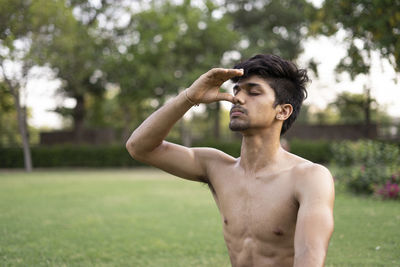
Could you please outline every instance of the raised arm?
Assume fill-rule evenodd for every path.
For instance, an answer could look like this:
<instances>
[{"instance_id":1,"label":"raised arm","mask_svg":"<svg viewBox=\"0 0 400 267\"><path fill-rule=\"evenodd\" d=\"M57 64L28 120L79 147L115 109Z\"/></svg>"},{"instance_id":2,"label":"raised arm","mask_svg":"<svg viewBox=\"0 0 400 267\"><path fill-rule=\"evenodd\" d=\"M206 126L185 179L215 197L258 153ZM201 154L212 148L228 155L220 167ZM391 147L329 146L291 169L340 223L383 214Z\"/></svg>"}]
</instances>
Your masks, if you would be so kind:
<instances>
[{"instance_id":1,"label":"raised arm","mask_svg":"<svg viewBox=\"0 0 400 267\"><path fill-rule=\"evenodd\" d=\"M299 203L299 209L297 219L295 237L295 267L317 267L324 266L327 251L330 238L332 234L334 226L333 216L334 194L334 186L332 177L330 173L325 167L315 164L300 176L296 184L296 196Z\"/></svg>"},{"instance_id":2,"label":"raised arm","mask_svg":"<svg viewBox=\"0 0 400 267\"><path fill-rule=\"evenodd\" d=\"M242 75L244 71L236 69L229 69L215 68L200 76L191 86L147 118L132 134L126 143L126 147L132 157L136 159L164 170L175 175L188 179L206 182L206 161L215 154L214 150L205 148L201 149L186 148L186 147L164 141L165 138L173 126L194 104L203 103L209 103L222 100L233 101L234 97L228 93L223 93L219 91L221 85L227 80L233 77Z\"/></svg>"}]
</instances>

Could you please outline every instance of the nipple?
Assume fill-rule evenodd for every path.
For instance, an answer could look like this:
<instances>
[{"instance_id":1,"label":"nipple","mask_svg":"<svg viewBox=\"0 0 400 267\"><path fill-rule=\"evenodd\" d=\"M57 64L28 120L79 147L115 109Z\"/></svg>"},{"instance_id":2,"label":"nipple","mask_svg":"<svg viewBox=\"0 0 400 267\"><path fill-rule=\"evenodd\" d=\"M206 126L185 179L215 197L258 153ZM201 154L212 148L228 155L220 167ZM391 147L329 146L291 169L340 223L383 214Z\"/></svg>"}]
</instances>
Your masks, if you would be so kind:
<instances>
[{"instance_id":1,"label":"nipple","mask_svg":"<svg viewBox=\"0 0 400 267\"><path fill-rule=\"evenodd\" d=\"M284 234L282 230L278 228L277 227L274 231L273 229L273 233L278 236L282 236Z\"/></svg>"},{"instance_id":2,"label":"nipple","mask_svg":"<svg viewBox=\"0 0 400 267\"><path fill-rule=\"evenodd\" d=\"M224 220L224 224L228 225L228 221L225 217Z\"/></svg>"}]
</instances>

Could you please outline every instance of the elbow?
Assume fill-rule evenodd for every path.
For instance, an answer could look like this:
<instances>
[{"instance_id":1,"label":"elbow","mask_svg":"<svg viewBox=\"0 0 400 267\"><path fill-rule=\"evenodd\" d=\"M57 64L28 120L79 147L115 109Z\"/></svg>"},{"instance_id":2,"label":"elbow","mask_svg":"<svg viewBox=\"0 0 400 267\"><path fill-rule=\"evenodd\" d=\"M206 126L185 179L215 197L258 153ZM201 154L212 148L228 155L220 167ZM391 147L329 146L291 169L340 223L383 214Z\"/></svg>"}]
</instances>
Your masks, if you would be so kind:
<instances>
[{"instance_id":1,"label":"elbow","mask_svg":"<svg viewBox=\"0 0 400 267\"><path fill-rule=\"evenodd\" d=\"M136 161L146 162L146 160L149 156L151 152L151 150L144 144L143 140L139 140L136 138L131 138L133 137L129 138L125 145L127 150L133 159L138 160Z\"/></svg>"},{"instance_id":2,"label":"elbow","mask_svg":"<svg viewBox=\"0 0 400 267\"><path fill-rule=\"evenodd\" d=\"M162 143L148 142L150 141L145 138L141 137L137 137L133 135L128 139L125 146L131 157L138 161L145 162L153 155L154 155L154 150L159 147Z\"/></svg>"},{"instance_id":3,"label":"elbow","mask_svg":"<svg viewBox=\"0 0 400 267\"><path fill-rule=\"evenodd\" d=\"M139 160L140 156L140 154L137 147L137 142L136 142L130 138L126 143L126 145L125 145L128 152L131 156L133 158L137 160Z\"/></svg>"}]
</instances>

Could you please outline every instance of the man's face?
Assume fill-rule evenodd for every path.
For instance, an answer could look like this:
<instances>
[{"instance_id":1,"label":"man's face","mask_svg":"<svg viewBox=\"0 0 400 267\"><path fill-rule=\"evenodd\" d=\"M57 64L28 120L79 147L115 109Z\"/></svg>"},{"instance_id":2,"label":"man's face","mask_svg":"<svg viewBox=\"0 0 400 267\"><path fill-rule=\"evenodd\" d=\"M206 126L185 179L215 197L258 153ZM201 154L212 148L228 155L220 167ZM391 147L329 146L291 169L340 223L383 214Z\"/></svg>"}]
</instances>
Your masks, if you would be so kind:
<instances>
[{"instance_id":1,"label":"man's face","mask_svg":"<svg viewBox=\"0 0 400 267\"><path fill-rule=\"evenodd\" d=\"M238 81L234 86L233 90L237 101L232 107L230 113L230 122L229 126L232 131L245 131L249 129L265 128L273 123L278 109L274 107L275 99L275 94L273 90L265 80L255 75Z\"/></svg>"}]
</instances>

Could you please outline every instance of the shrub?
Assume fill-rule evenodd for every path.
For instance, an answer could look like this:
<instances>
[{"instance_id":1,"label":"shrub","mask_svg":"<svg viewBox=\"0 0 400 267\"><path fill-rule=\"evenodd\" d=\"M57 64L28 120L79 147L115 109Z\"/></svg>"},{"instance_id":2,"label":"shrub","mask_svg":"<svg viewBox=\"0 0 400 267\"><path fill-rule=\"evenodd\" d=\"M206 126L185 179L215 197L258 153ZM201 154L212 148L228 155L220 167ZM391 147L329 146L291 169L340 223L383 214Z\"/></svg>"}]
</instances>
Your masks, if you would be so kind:
<instances>
[{"instance_id":1,"label":"shrub","mask_svg":"<svg viewBox=\"0 0 400 267\"><path fill-rule=\"evenodd\" d=\"M376 186L374 189L375 195L376 195L383 198L384 199L399 199L400 185L399 175L397 174L393 174L389 180L382 186Z\"/></svg>"},{"instance_id":2,"label":"shrub","mask_svg":"<svg viewBox=\"0 0 400 267\"><path fill-rule=\"evenodd\" d=\"M311 141L307 140L293 139L290 143L290 152L316 163L325 163L329 162L332 158L332 154L331 145L330 141L324 140L317 140Z\"/></svg>"},{"instance_id":3,"label":"shrub","mask_svg":"<svg viewBox=\"0 0 400 267\"><path fill-rule=\"evenodd\" d=\"M395 145L377 141L365 140L355 142L347 141L336 144L332 146L333 154L333 164L338 166L340 171L337 175L340 179L345 179L349 188L353 191L359 193L365 193L369 194L374 193L390 198L395 195L397 196L395 184L391 177L395 177L400 164L400 149ZM345 168L351 166L353 168Z\"/></svg>"},{"instance_id":4,"label":"shrub","mask_svg":"<svg viewBox=\"0 0 400 267\"><path fill-rule=\"evenodd\" d=\"M368 140L362 140L357 142L351 141L345 141L338 143L332 145L333 155L333 162L340 166L364 165L377 164L381 164L393 166L399 163L400 150L399 150L398 146L390 144L384 142Z\"/></svg>"},{"instance_id":5,"label":"shrub","mask_svg":"<svg viewBox=\"0 0 400 267\"><path fill-rule=\"evenodd\" d=\"M34 167L122 167L143 166L143 164L132 159L126 150L123 144L97 146L91 145L71 145L37 146L31 148ZM332 155L328 141L311 141L293 140L290 144L291 152L312 161L321 163L328 162ZM23 168L24 165L22 148L0 148L0 168ZM224 141L205 140L193 143L193 147L212 147L222 151L234 157L240 157L241 141L232 141L228 142Z\"/></svg>"},{"instance_id":6,"label":"shrub","mask_svg":"<svg viewBox=\"0 0 400 267\"><path fill-rule=\"evenodd\" d=\"M238 157L240 156L241 146L241 142L239 141L234 141L228 142L212 140L206 140L204 141L200 141L193 143L192 147L211 147L222 151L234 157Z\"/></svg>"},{"instance_id":7,"label":"shrub","mask_svg":"<svg viewBox=\"0 0 400 267\"><path fill-rule=\"evenodd\" d=\"M295 139L290 142L290 152L309 160L314 162L321 163L325 163L330 161L332 157L332 154L329 141L322 140L314 141ZM203 141L194 143L193 146L204 147L212 147L220 150L234 157L240 157L241 143L240 141L224 142L212 140Z\"/></svg>"},{"instance_id":8,"label":"shrub","mask_svg":"<svg viewBox=\"0 0 400 267\"><path fill-rule=\"evenodd\" d=\"M124 145L91 146L87 145L57 145L53 146L37 146L31 148L32 158L34 167L119 167L142 166L143 164L131 158ZM21 148L0 148L0 168L21 168L24 166L23 157L23 153Z\"/></svg>"}]
</instances>

